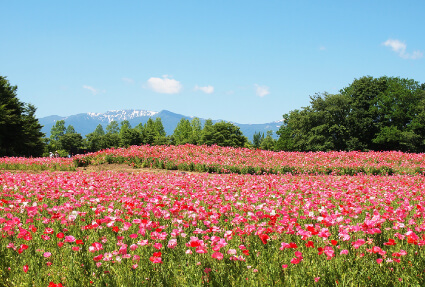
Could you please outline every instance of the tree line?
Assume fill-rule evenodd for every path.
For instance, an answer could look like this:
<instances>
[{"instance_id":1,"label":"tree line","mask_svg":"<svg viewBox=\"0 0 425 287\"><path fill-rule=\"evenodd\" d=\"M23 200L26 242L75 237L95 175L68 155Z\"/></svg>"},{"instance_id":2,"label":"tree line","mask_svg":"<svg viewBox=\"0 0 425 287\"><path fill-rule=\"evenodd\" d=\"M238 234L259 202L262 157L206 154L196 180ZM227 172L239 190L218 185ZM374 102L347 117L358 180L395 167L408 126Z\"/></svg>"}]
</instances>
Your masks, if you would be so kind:
<instances>
[{"instance_id":1,"label":"tree line","mask_svg":"<svg viewBox=\"0 0 425 287\"><path fill-rule=\"evenodd\" d=\"M210 118L202 125L199 118L181 119L171 136L166 134L160 118L150 119L144 124L140 123L133 128L128 120L120 122L112 121L104 129L102 125L98 125L95 130L84 137L76 131L72 125L67 126L64 120L57 121L51 129L51 135L47 139L41 131L41 126L35 116L36 108L32 105L21 102L17 97L17 87L11 85L5 77L0 76L0 156L40 156L58 152L62 156L114 147L125 147L142 144L157 145L179 145L188 143L199 145L212 145L255 148L278 151L302 151L359 150L363 151L374 150L398 150L408 152L425 152L425 85L414 80L395 77L386 77L375 78L368 76L356 79L349 85L336 94L321 93L310 97L310 105L283 115L283 123L278 132L278 140L274 139L272 130L265 133L256 132L251 141L246 138L237 126L223 121L214 123Z\"/></svg>"},{"instance_id":2,"label":"tree line","mask_svg":"<svg viewBox=\"0 0 425 287\"><path fill-rule=\"evenodd\" d=\"M387 151L392 150L408 152L425 152L425 85L411 79L406 79L395 77L386 77L374 78L369 75L355 80L348 87L341 89L338 94L317 94L311 98L310 105L299 110L295 110L283 115L284 123L277 133L279 137L275 147L276 150L298 151L322 151L339 150L344 151L357 150L366 151L371 150L378 151L383 150Z\"/></svg>"},{"instance_id":3,"label":"tree line","mask_svg":"<svg viewBox=\"0 0 425 287\"><path fill-rule=\"evenodd\" d=\"M112 121L104 128L100 123L94 131L88 134L83 138L81 134L77 133L72 125L67 126L64 120L57 121L51 130L50 138L46 140L48 152L57 152L62 156L75 154L88 151L92 152L108 148L127 147L133 145L147 144L152 145L179 145L188 143L198 145L202 144L238 147L249 147L249 141L242 133L238 127L228 122L220 122L214 123L209 118L202 127L200 119L195 117L190 121L183 118L177 125L172 135L167 136L160 117L154 119L150 118L145 124L140 123L136 126L132 127L129 121L125 120L119 123L116 121Z\"/></svg>"}]
</instances>

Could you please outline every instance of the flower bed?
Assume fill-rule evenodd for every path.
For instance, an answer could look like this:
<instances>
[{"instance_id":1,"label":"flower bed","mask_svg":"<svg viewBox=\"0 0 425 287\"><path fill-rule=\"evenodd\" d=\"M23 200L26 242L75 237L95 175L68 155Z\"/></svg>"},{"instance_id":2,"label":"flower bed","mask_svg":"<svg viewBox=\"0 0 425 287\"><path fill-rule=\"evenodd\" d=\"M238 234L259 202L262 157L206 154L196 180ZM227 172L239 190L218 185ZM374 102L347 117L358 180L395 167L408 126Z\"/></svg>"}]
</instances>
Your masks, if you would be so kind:
<instances>
[{"instance_id":1,"label":"flower bed","mask_svg":"<svg viewBox=\"0 0 425 287\"><path fill-rule=\"evenodd\" d=\"M184 174L175 172L134 174L107 172L94 173L70 172L14 173L3 171L0 175L0 281L6 285L45 286L56 284L67 286L195 286L212 285L216 286L325 285L383 286L392 285L424 285L425 257L424 250L425 178L419 175L373 176L288 175Z\"/></svg>"},{"instance_id":2,"label":"flower bed","mask_svg":"<svg viewBox=\"0 0 425 287\"><path fill-rule=\"evenodd\" d=\"M114 163L126 163L135 167L151 167L170 170L177 170L219 173L257 174L282 174L286 173L299 174L307 173L312 174L352 175L357 174L380 174L384 175L399 174L423 174L425 170L425 154L419 154L396 152L276 152L243 148L237 148L213 146L197 146L188 144L179 146L133 146L128 148L112 149L103 150L98 152L74 157L74 161L77 166L86 166L91 164Z\"/></svg>"}]
</instances>

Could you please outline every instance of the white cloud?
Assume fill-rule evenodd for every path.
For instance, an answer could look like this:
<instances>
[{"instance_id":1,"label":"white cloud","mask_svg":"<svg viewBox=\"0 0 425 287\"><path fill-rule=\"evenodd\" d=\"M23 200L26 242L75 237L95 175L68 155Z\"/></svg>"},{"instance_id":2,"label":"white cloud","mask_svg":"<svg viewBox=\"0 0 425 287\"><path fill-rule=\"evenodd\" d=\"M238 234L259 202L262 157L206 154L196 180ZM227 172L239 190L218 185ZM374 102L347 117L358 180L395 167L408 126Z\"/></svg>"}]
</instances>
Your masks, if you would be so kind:
<instances>
[{"instance_id":1,"label":"white cloud","mask_svg":"<svg viewBox=\"0 0 425 287\"><path fill-rule=\"evenodd\" d=\"M319 46L319 50L321 51L325 51L326 49L326 47L324 46Z\"/></svg>"},{"instance_id":2,"label":"white cloud","mask_svg":"<svg viewBox=\"0 0 425 287\"><path fill-rule=\"evenodd\" d=\"M100 90L95 88L91 86L85 85L83 85L83 88L88 90L91 91L92 94L95 95L100 94L98 93L103 93L106 91L104 90Z\"/></svg>"},{"instance_id":3,"label":"white cloud","mask_svg":"<svg viewBox=\"0 0 425 287\"><path fill-rule=\"evenodd\" d=\"M401 57L401 58L406 59L418 59L423 57L423 53L421 51L417 50L412 53L406 53L406 51L407 45L403 42L400 41L396 39L389 39L383 43L384 46L389 47Z\"/></svg>"},{"instance_id":4,"label":"white cloud","mask_svg":"<svg viewBox=\"0 0 425 287\"><path fill-rule=\"evenodd\" d=\"M134 84L134 80L131 78L123 77L122 80L123 81L128 84Z\"/></svg>"},{"instance_id":5,"label":"white cloud","mask_svg":"<svg viewBox=\"0 0 425 287\"><path fill-rule=\"evenodd\" d=\"M420 50L416 50L410 55L410 59L419 59L423 57L423 52L419 51Z\"/></svg>"},{"instance_id":6,"label":"white cloud","mask_svg":"<svg viewBox=\"0 0 425 287\"><path fill-rule=\"evenodd\" d=\"M257 96L262 97L266 96L266 95L270 94L269 89L270 88L266 86L262 86L255 84L256 94Z\"/></svg>"},{"instance_id":7,"label":"white cloud","mask_svg":"<svg viewBox=\"0 0 425 287\"><path fill-rule=\"evenodd\" d=\"M171 94L175 94L180 92L182 88L182 86L180 82L174 79L170 79L168 75L163 75L162 78L158 78L152 77L148 79L147 84L149 88L158 93Z\"/></svg>"},{"instance_id":8,"label":"white cloud","mask_svg":"<svg viewBox=\"0 0 425 287\"><path fill-rule=\"evenodd\" d=\"M200 87L196 85L194 89L195 91L199 90L207 94L212 94L214 91L214 87L209 85L208 86Z\"/></svg>"}]
</instances>

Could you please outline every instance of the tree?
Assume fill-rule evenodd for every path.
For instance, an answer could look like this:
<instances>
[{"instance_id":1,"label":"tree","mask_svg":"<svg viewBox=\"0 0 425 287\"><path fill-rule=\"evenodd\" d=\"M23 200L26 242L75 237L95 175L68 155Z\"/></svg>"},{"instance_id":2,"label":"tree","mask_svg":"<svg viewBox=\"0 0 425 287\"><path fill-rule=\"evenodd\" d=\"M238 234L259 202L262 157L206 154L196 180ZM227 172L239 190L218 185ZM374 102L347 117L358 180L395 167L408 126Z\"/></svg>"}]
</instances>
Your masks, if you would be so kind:
<instances>
[{"instance_id":1,"label":"tree","mask_svg":"<svg viewBox=\"0 0 425 287\"><path fill-rule=\"evenodd\" d=\"M21 144L22 148L22 155L27 156L41 156L45 149L46 145L44 139L45 134L40 131L42 127L39 122L35 116L36 108L32 104L28 104L24 106L24 112L22 116L23 126L23 135L25 139Z\"/></svg>"},{"instance_id":2,"label":"tree","mask_svg":"<svg viewBox=\"0 0 425 287\"><path fill-rule=\"evenodd\" d=\"M97 135L101 136L105 135L105 132L102 125L100 124L99 123L93 133Z\"/></svg>"},{"instance_id":3,"label":"tree","mask_svg":"<svg viewBox=\"0 0 425 287\"><path fill-rule=\"evenodd\" d=\"M347 127L349 131L350 137L347 143L348 149L353 150L374 150L378 147L372 142L379 130L380 120L380 115L378 112L378 95L384 93L387 89L387 80L383 78L376 79L372 77L368 76L359 79L355 79L351 85L341 90L341 94L345 95L349 98L350 112L346 117Z\"/></svg>"},{"instance_id":4,"label":"tree","mask_svg":"<svg viewBox=\"0 0 425 287\"><path fill-rule=\"evenodd\" d=\"M378 124L379 130L371 142L378 145L377 148L384 150L417 150L416 146L420 145L421 133L417 134L415 130L417 126L415 121L422 111L421 103L425 98L424 93L418 82L409 79L389 78L385 78L387 86L386 92L378 95L377 104L378 116L380 120ZM412 125L412 122L415 122L415 129Z\"/></svg>"},{"instance_id":5,"label":"tree","mask_svg":"<svg viewBox=\"0 0 425 287\"><path fill-rule=\"evenodd\" d=\"M118 122L117 122L113 120L113 121L110 122L106 127L106 133L109 134L118 134L119 132L119 127Z\"/></svg>"},{"instance_id":6,"label":"tree","mask_svg":"<svg viewBox=\"0 0 425 287\"><path fill-rule=\"evenodd\" d=\"M169 140L166 136L165 130L162 123L161 118L157 117L154 121L150 117L148 120L146 124L144 125L142 138L144 144L157 145L161 145L168 144Z\"/></svg>"},{"instance_id":7,"label":"tree","mask_svg":"<svg viewBox=\"0 0 425 287\"><path fill-rule=\"evenodd\" d=\"M193 144L200 144L202 135L202 125L200 119L196 117L194 117L191 121L190 123L192 131L191 142Z\"/></svg>"},{"instance_id":8,"label":"tree","mask_svg":"<svg viewBox=\"0 0 425 287\"><path fill-rule=\"evenodd\" d=\"M100 124L99 123L95 130L91 133L86 135L86 148L90 151L95 152L93 151L98 151L102 149L107 148L105 141L105 137L104 139L105 133L103 128L104 127Z\"/></svg>"},{"instance_id":9,"label":"tree","mask_svg":"<svg viewBox=\"0 0 425 287\"><path fill-rule=\"evenodd\" d=\"M260 145L261 149L266 150L274 150L275 148L275 140L273 138L273 131L269 130L267 133L266 137L262 140Z\"/></svg>"},{"instance_id":10,"label":"tree","mask_svg":"<svg viewBox=\"0 0 425 287\"><path fill-rule=\"evenodd\" d=\"M264 139L264 133L256 132L255 132L253 136L253 141L252 143L254 148L258 149L259 148L260 148L261 143Z\"/></svg>"},{"instance_id":11,"label":"tree","mask_svg":"<svg viewBox=\"0 0 425 287\"><path fill-rule=\"evenodd\" d=\"M351 85L341 90L339 94L332 95L327 93L311 97L310 106L297 110L292 111L284 117L284 123L277 132L279 139L276 144L276 148L280 150L315 151L340 150L381 150L424 151L424 133L425 115L424 111L425 99L425 93L420 84L414 80L385 77L376 78L370 77L363 77L354 81Z\"/></svg>"},{"instance_id":12,"label":"tree","mask_svg":"<svg viewBox=\"0 0 425 287\"><path fill-rule=\"evenodd\" d=\"M0 76L0 156L41 156L44 150L43 133L41 133L41 126L35 116L36 108L32 105L21 102L17 97L17 86L11 86L6 77Z\"/></svg>"},{"instance_id":13,"label":"tree","mask_svg":"<svg viewBox=\"0 0 425 287\"><path fill-rule=\"evenodd\" d=\"M59 141L60 137L64 135L66 131L65 122L65 120L58 120L60 121L56 121L54 126L51 128L50 139L53 141Z\"/></svg>"},{"instance_id":14,"label":"tree","mask_svg":"<svg viewBox=\"0 0 425 287\"><path fill-rule=\"evenodd\" d=\"M201 133L201 138L200 143L203 144L207 144L207 142L211 142L212 141L213 123L211 119L207 119L204 124L204 126Z\"/></svg>"},{"instance_id":15,"label":"tree","mask_svg":"<svg viewBox=\"0 0 425 287\"><path fill-rule=\"evenodd\" d=\"M290 125L288 125L288 121L290 116L290 114L284 114L283 117L283 123L279 129L276 133L279 137L276 143L275 149L278 150L291 151L295 151L294 134ZM291 114L297 112L297 110L293 111Z\"/></svg>"},{"instance_id":16,"label":"tree","mask_svg":"<svg viewBox=\"0 0 425 287\"><path fill-rule=\"evenodd\" d=\"M59 142L62 150L65 150L68 154L73 155L74 155L80 152L80 151L83 147L83 139L81 135L81 134L74 132L75 133L70 132L72 133L66 133L62 136L60 137Z\"/></svg>"},{"instance_id":17,"label":"tree","mask_svg":"<svg viewBox=\"0 0 425 287\"><path fill-rule=\"evenodd\" d=\"M310 98L311 105L300 110L295 110L284 116L284 122L277 133L280 137L276 143L276 149L280 150L315 151L345 150L346 146L347 136L346 123L345 119L349 110L348 97L338 94L334 95L326 93L322 95L317 94Z\"/></svg>"},{"instance_id":18,"label":"tree","mask_svg":"<svg viewBox=\"0 0 425 287\"><path fill-rule=\"evenodd\" d=\"M193 134L191 125L189 121L189 120L182 118L177 125L174 131L172 136L173 138L173 143L176 145L182 145L188 143L192 143L191 141Z\"/></svg>"},{"instance_id":19,"label":"tree","mask_svg":"<svg viewBox=\"0 0 425 287\"><path fill-rule=\"evenodd\" d=\"M204 134L204 138L206 139L205 144L210 145L217 144L215 145L223 146L240 147L244 147L248 141L246 137L241 133L240 128L228 122L221 121L216 123L212 127L212 129Z\"/></svg>"},{"instance_id":20,"label":"tree","mask_svg":"<svg viewBox=\"0 0 425 287\"><path fill-rule=\"evenodd\" d=\"M140 145L142 142L142 138L138 130L136 129L127 129L122 132L122 134L120 131L121 137L121 146L126 147L128 147L132 145Z\"/></svg>"},{"instance_id":21,"label":"tree","mask_svg":"<svg viewBox=\"0 0 425 287\"><path fill-rule=\"evenodd\" d=\"M66 129L65 134L74 134L76 133L75 129L72 125L68 125Z\"/></svg>"},{"instance_id":22,"label":"tree","mask_svg":"<svg viewBox=\"0 0 425 287\"><path fill-rule=\"evenodd\" d=\"M102 138L102 148L116 148L120 146L120 141L121 141L120 137L118 133L111 133L107 132Z\"/></svg>"}]
</instances>

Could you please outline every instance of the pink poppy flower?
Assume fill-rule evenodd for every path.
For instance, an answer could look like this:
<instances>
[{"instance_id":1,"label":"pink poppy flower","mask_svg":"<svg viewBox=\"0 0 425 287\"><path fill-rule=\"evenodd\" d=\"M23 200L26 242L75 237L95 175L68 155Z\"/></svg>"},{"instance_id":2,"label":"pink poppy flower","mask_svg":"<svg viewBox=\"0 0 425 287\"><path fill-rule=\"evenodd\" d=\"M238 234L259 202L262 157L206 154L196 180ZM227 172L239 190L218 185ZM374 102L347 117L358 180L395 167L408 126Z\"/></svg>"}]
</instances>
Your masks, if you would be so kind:
<instances>
[{"instance_id":1,"label":"pink poppy flower","mask_svg":"<svg viewBox=\"0 0 425 287\"><path fill-rule=\"evenodd\" d=\"M219 252L215 252L212 254L212 258L214 258L218 260L222 260L223 258L223 254Z\"/></svg>"}]
</instances>

